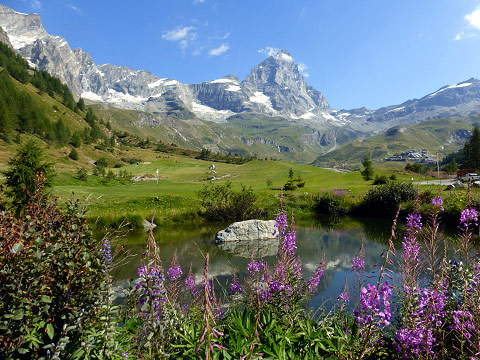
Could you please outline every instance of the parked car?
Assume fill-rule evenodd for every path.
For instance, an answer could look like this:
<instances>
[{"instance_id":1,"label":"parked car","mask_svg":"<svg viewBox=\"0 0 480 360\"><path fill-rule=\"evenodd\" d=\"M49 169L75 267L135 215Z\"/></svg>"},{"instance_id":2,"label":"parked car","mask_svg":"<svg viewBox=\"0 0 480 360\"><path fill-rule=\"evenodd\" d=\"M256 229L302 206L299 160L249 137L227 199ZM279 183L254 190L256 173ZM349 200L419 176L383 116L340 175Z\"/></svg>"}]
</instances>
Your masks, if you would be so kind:
<instances>
[{"instance_id":1,"label":"parked car","mask_svg":"<svg viewBox=\"0 0 480 360\"><path fill-rule=\"evenodd\" d=\"M476 173L468 173L461 177L460 176L460 181L465 182L476 181L480 180L480 176Z\"/></svg>"}]
</instances>

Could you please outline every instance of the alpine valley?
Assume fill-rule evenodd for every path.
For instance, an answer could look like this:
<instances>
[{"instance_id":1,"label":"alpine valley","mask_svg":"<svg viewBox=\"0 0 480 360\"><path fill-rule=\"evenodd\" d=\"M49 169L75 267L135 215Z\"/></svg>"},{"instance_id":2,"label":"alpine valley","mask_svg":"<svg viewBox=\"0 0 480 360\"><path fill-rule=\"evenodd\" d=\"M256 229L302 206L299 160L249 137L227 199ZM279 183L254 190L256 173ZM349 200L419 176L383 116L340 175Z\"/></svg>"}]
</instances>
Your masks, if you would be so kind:
<instances>
[{"instance_id":1,"label":"alpine valley","mask_svg":"<svg viewBox=\"0 0 480 360\"><path fill-rule=\"evenodd\" d=\"M326 160L331 152L351 156L337 149L356 140L360 142L374 135L382 136L392 129L402 129L412 124L426 123L440 119L466 119L459 126L449 127L448 123L442 122L445 130L440 138L434 134L438 129L430 131L434 139L431 145L437 147L459 144L464 141L480 109L480 80L472 79L442 88L421 98L374 110L363 108L344 110L332 109L321 92L308 85L288 51L281 50L253 68L243 81L233 75L196 84L183 84L174 79L160 78L145 70L135 70L127 67L108 64L97 65L86 51L71 48L63 37L49 34L44 29L39 15L19 13L8 7L0 5L0 41L6 43L27 60L32 67L45 70L65 83L75 95L93 104L97 115L117 129L195 149L205 148L213 152L233 153L290 160L303 163ZM339 162L342 156L336 156Z\"/></svg>"}]
</instances>

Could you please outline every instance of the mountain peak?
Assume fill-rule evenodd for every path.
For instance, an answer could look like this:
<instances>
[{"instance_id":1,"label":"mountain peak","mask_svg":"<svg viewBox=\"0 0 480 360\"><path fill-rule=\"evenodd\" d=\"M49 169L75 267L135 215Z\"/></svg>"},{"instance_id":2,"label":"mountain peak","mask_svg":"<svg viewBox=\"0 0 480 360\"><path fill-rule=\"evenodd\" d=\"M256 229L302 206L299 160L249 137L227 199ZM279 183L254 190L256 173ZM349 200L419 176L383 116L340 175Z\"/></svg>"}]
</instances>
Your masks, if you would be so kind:
<instances>
[{"instance_id":1,"label":"mountain peak","mask_svg":"<svg viewBox=\"0 0 480 360\"><path fill-rule=\"evenodd\" d=\"M280 49L274 54L272 56L275 60L279 61L294 62L293 58L287 50Z\"/></svg>"}]
</instances>

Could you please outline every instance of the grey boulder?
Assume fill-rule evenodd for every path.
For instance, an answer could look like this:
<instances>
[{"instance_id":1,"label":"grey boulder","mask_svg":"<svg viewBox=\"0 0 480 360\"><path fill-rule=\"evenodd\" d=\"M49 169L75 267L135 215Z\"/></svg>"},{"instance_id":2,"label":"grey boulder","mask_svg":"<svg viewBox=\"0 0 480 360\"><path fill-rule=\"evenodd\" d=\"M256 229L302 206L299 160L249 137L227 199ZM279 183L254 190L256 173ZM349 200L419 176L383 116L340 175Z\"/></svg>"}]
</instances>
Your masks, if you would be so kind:
<instances>
[{"instance_id":1,"label":"grey boulder","mask_svg":"<svg viewBox=\"0 0 480 360\"><path fill-rule=\"evenodd\" d=\"M228 226L226 229L221 231L216 234L215 240L217 244L219 243L235 241L263 240L276 239L275 230L275 220L270 220L266 221L260 220L246 220L248 221L236 222Z\"/></svg>"}]
</instances>

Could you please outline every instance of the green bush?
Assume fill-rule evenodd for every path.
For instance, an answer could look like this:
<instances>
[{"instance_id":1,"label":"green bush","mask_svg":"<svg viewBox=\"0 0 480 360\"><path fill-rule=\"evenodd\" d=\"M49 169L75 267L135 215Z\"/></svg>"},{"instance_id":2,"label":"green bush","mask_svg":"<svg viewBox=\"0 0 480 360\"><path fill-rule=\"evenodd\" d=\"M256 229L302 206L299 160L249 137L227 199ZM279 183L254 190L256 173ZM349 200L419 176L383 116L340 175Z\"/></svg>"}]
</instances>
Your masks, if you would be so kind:
<instances>
[{"instance_id":1,"label":"green bush","mask_svg":"<svg viewBox=\"0 0 480 360\"><path fill-rule=\"evenodd\" d=\"M18 359L59 358L60 351L71 342L81 338L82 329L89 325L95 314L99 291L102 280L101 259L95 242L85 220L79 215L78 204L72 203L63 211L42 196L41 191L37 191L26 208L24 216L17 218L8 209L0 213L0 229L10 229L6 232L0 231L0 331L2 338L0 345L1 359ZM40 179L38 187L42 186Z\"/></svg>"},{"instance_id":2,"label":"green bush","mask_svg":"<svg viewBox=\"0 0 480 360\"><path fill-rule=\"evenodd\" d=\"M390 182L388 183L370 188L366 194L358 210L360 214L371 214L380 216L385 215L389 216L397 211L398 205L402 202L414 200L416 196L416 190L411 183L404 183Z\"/></svg>"},{"instance_id":3,"label":"green bush","mask_svg":"<svg viewBox=\"0 0 480 360\"><path fill-rule=\"evenodd\" d=\"M325 192L317 197L314 204L313 209L317 214L334 215L344 215L349 212L349 208L343 196L339 196L331 192Z\"/></svg>"},{"instance_id":4,"label":"green bush","mask_svg":"<svg viewBox=\"0 0 480 360\"><path fill-rule=\"evenodd\" d=\"M69 158L75 161L79 159L79 157L78 153L75 148L72 148L71 151L68 156L69 156Z\"/></svg>"},{"instance_id":5,"label":"green bush","mask_svg":"<svg viewBox=\"0 0 480 360\"><path fill-rule=\"evenodd\" d=\"M224 184L215 184L209 181L198 194L205 211L203 215L207 219L215 221L237 221L255 218L261 215L261 211L256 204L256 196L251 187L242 186L241 190L237 192L233 191L230 181Z\"/></svg>"},{"instance_id":6,"label":"green bush","mask_svg":"<svg viewBox=\"0 0 480 360\"><path fill-rule=\"evenodd\" d=\"M82 167L78 169L75 177L80 180L82 181L86 181L88 176L87 171Z\"/></svg>"},{"instance_id":7,"label":"green bush","mask_svg":"<svg viewBox=\"0 0 480 360\"><path fill-rule=\"evenodd\" d=\"M386 184L388 181L388 177L387 179L386 175L379 175L381 176L376 175L374 181L373 185L379 185Z\"/></svg>"}]
</instances>

